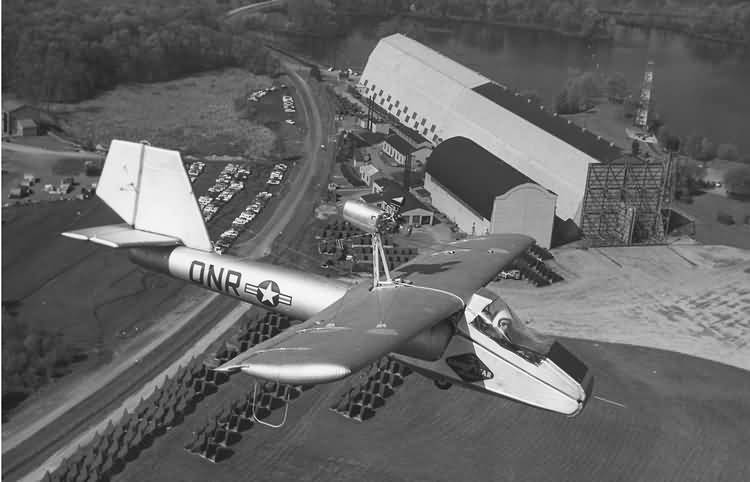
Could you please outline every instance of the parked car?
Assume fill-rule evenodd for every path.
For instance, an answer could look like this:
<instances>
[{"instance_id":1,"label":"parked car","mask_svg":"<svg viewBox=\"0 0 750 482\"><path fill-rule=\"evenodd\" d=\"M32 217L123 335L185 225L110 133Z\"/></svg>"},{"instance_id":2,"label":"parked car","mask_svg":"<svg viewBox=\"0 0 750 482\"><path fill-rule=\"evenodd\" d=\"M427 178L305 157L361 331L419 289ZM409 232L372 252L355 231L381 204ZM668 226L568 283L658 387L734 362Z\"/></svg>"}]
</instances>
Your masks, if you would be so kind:
<instances>
[{"instance_id":1,"label":"parked car","mask_svg":"<svg viewBox=\"0 0 750 482\"><path fill-rule=\"evenodd\" d=\"M520 270L516 269L510 270L503 270L497 275L496 280L509 279L519 280L523 278Z\"/></svg>"}]
</instances>

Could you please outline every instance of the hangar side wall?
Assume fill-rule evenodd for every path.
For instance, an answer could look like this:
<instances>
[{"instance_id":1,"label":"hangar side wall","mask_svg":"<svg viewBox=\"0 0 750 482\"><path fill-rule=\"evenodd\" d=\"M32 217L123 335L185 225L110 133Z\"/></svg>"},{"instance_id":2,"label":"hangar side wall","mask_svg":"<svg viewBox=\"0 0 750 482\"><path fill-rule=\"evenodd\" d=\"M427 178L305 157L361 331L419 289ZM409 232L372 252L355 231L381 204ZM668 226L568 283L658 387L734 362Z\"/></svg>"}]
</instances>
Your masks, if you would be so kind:
<instances>
[{"instance_id":1,"label":"hangar side wall","mask_svg":"<svg viewBox=\"0 0 750 482\"><path fill-rule=\"evenodd\" d=\"M539 185L527 183L518 186L495 198L493 208L491 233L519 233L529 235L536 240L537 244L545 248L550 248L555 212L556 196Z\"/></svg>"},{"instance_id":2,"label":"hangar side wall","mask_svg":"<svg viewBox=\"0 0 750 482\"><path fill-rule=\"evenodd\" d=\"M397 117L400 121L436 143L445 138L461 136L471 139L518 170L558 195L557 214L564 219L571 218L579 224L588 166L597 160L470 89L479 86L485 78L453 61L443 64L440 72L422 60L412 51L406 52L398 47L400 40L382 39L371 53L361 79L366 97L374 95L376 103ZM423 51L435 52L422 46ZM459 73L472 72L474 76ZM453 77L449 71L457 72Z\"/></svg>"},{"instance_id":3,"label":"hangar side wall","mask_svg":"<svg viewBox=\"0 0 750 482\"><path fill-rule=\"evenodd\" d=\"M457 224L460 230L471 235L473 226L475 235L483 235L490 230L490 221L480 215L456 197L436 180L428 173L425 174L424 188L430 193L432 204L436 209L446 215L449 219Z\"/></svg>"}]
</instances>

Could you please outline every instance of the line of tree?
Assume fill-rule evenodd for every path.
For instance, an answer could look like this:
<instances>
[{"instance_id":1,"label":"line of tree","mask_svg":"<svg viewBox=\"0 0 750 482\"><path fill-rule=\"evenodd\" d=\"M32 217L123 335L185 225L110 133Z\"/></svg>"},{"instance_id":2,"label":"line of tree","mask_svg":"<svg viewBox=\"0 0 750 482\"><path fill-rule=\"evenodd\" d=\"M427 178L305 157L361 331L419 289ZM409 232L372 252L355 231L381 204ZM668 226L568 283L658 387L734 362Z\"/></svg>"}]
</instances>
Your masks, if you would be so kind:
<instances>
[{"instance_id":1,"label":"line of tree","mask_svg":"<svg viewBox=\"0 0 750 482\"><path fill-rule=\"evenodd\" d=\"M607 34L607 18L599 13L594 0L332 0L330 3L334 11L378 15L390 15L407 13L437 19L469 19L478 21L512 23L523 25L534 25L582 36ZM328 2L324 0L301 0L305 2Z\"/></svg>"},{"instance_id":2,"label":"line of tree","mask_svg":"<svg viewBox=\"0 0 750 482\"><path fill-rule=\"evenodd\" d=\"M10 90L23 97L39 101L75 101L87 98L121 83L163 81L206 70L232 66L242 66L259 73L272 73L278 69L278 61L257 41L221 18L228 8L205 0L201 3L188 5L161 1L127 3L86 0L8 0L3 2L2 81L4 90Z\"/></svg>"},{"instance_id":3,"label":"line of tree","mask_svg":"<svg viewBox=\"0 0 750 482\"><path fill-rule=\"evenodd\" d=\"M583 112L593 107L604 97L618 103L624 102L629 96L630 92L623 74L618 71L607 75L587 71L575 74L568 78L565 86L555 100L555 111L560 114L574 114Z\"/></svg>"},{"instance_id":4,"label":"line of tree","mask_svg":"<svg viewBox=\"0 0 750 482\"><path fill-rule=\"evenodd\" d=\"M750 41L750 4L745 0L719 0L707 5L701 0L296 0L288 2L286 11L247 21L258 27L320 35L335 35L344 32L351 23L348 15L390 16L408 14L435 19L470 19L476 21L510 23L535 26L583 37L609 37L615 21L670 29L715 38L743 42Z\"/></svg>"},{"instance_id":5,"label":"line of tree","mask_svg":"<svg viewBox=\"0 0 750 482\"><path fill-rule=\"evenodd\" d=\"M620 22L650 27L668 29L718 39L745 43L750 42L750 3L746 0L716 0L709 2L702 0L598 0L599 7L616 15Z\"/></svg>"},{"instance_id":6,"label":"line of tree","mask_svg":"<svg viewBox=\"0 0 750 482\"><path fill-rule=\"evenodd\" d=\"M61 377L70 371L69 364L85 356L65 342L61 334L47 331L42 329L30 328L28 323L20 319L4 301L2 328L2 391L4 411L11 409L24 398L54 378Z\"/></svg>"}]
</instances>

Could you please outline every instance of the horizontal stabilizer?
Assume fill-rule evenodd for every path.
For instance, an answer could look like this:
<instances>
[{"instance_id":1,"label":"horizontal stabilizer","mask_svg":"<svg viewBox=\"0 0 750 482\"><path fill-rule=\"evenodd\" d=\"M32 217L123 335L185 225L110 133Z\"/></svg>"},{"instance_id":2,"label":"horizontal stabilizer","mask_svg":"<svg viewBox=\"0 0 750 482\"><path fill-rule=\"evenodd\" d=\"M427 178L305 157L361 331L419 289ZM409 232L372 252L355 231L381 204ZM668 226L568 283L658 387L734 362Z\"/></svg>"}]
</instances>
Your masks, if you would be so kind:
<instances>
[{"instance_id":1,"label":"horizontal stabilizer","mask_svg":"<svg viewBox=\"0 0 750 482\"><path fill-rule=\"evenodd\" d=\"M127 224L120 224L99 226L80 230L62 233L62 235L73 239L88 241L113 248L125 248L149 246L174 246L183 244L179 239L159 234L152 233L135 229Z\"/></svg>"}]
</instances>

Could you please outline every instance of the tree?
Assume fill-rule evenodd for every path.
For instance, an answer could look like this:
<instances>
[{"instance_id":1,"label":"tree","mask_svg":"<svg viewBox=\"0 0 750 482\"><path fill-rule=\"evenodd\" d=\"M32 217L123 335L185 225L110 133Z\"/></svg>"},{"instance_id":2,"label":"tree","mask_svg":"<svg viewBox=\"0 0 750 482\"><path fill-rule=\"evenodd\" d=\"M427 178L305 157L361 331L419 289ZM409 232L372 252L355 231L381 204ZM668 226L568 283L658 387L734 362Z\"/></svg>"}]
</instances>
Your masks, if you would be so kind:
<instances>
[{"instance_id":1,"label":"tree","mask_svg":"<svg viewBox=\"0 0 750 482\"><path fill-rule=\"evenodd\" d=\"M310 70L310 78L312 78L318 81L322 81L322 75L319 68L317 66L313 66Z\"/></svg>"},{"instance_id":2,"label":"tree","mask_svg":"<svg viewBox=\"0 0 750 482\"><path fill-rule=\"evenodd\" d=\"M700 160L707 161L716 158L717 152L717 148L715 143L704 137L701 141L699 153L695 157Z\"/></svg>"},{"instance_id":3,"label":"tree","mask_svg":"<svg viewBox=\"0 0 750 482\"><path fill-rule=\"evenodd\" d=\"M746 165L735 167L727 171L724 177L724 182L728 195L744 198L750 198L750 166Z\"/></svg>"},{"instance_id":4,"label":"tree","mask_svg":"<svg viewBox=\"0 0 750 482\"><path fill-rule=\"evenodd\" d=\"M615 72L607 77L606 82L606 91L609 99L618 102L622 102L627 96L629 91L624 74L620 72Z\"/></svg>"},{"instance_id":5,"label":"tree","mask_svg":"<svg viewBox=\"0 0 750 482\"><path fill-rule=\"evenodd\" d=\"M682 158L676 164L675 175L676 179L675 180L676 186L685 188L689 194L695 192L705 176L705 168L700 166L695 160L687 158Z\"/></svg>"},{"instance_id":6,"label":"tree","mask_svg":"<svg viewBox=\"0 0 750 482\"><path fill-rule=\"evenodd\" d=\"M717 158L730 161L736 161L739 157L739 153L738 149L735 145L731 144L720 144L717 149Z\"/></svg>"}]
</instances>

